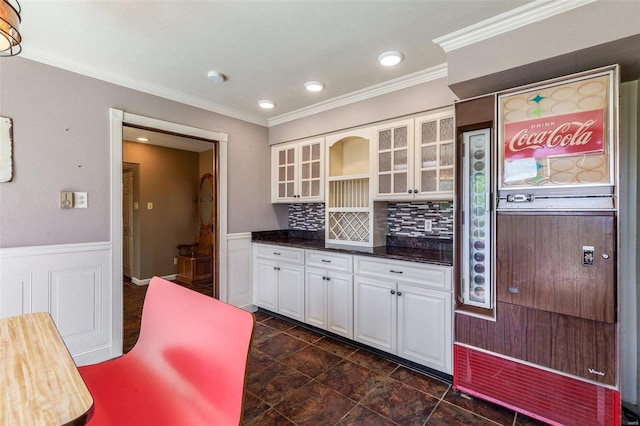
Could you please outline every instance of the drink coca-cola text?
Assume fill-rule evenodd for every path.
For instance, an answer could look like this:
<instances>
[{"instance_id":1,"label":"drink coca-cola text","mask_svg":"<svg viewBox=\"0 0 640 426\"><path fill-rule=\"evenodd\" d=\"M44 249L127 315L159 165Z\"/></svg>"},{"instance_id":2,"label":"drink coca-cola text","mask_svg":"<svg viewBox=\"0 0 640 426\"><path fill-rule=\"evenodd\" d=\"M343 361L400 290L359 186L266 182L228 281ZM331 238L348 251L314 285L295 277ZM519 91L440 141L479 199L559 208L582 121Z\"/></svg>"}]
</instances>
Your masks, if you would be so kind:
<instances>
[{"instance_id":1,"label":"drink coca-cola text","mask_svg":"<svg viewBox=\"0 0 640 426\"><path fill-rule=\"evenodd\" d=\"M539 158L543 157L563 155L572 155L601 152L603 151L603 110L595 110L514 123L505 125L505 160L534 157Z\"/></svg>"}]
</instances>

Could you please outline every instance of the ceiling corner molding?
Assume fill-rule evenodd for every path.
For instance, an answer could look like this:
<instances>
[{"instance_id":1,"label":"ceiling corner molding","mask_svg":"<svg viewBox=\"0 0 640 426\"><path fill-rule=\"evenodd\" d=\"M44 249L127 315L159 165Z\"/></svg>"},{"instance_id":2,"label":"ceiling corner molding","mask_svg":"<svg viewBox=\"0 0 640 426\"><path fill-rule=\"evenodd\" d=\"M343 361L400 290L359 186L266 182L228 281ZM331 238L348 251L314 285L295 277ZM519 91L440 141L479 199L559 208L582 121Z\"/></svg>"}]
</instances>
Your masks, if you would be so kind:
<instances>
[{"instance_id":1,"label":"ceiling corner molding","mask_svg":"<svg viewBox=\"0 0 640 426\"><path fill-rule=\"evenodd\" d=\"M598 0L538 0L507 12L454 32L435 39L432 41L439 45L446 53L519 28L594 2Z\"/></svg>"},{"instance_id":2,"label":"ceiling corner molding","mask_svg":"<svg viewBox=\"0 0 640 426\"><path fill-rule=\"evenodd\" d=\"M120 86L135 90L166 99L234 118L263 126L267 126L267 120L261 117L249 114L221 105L206 101L196 97L138 80L127 78L117 74L108 72L101 68L88 65L84 63L69 60L65 58L50 54L40 50L31 48L27 45L24 45L21 55L24 58L93 78Z\"/></svg>"},{"instance_id":3,"label":"ceiling corner molding","mask_svg":"<svg viewBox=\"0 0 640 426\"><path fill-rule=\"evenodd\" d=\"M275 126L333 109L351 104L396 91L407 88L438 79L447 77L447 64L443 64L436 66L369 87L302 108L297 110L268 119L268 127Z\"/></svg>"}]
</instances>

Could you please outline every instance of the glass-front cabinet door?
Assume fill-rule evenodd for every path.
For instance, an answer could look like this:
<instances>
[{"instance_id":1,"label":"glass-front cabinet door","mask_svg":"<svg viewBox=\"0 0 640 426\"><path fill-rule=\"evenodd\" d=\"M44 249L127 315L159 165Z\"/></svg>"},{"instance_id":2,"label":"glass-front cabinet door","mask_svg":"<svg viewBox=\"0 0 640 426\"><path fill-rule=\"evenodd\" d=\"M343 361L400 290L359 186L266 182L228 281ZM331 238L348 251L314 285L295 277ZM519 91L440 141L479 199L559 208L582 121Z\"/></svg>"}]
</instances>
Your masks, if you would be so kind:
<instances>
[{"instance_id":1,"label":"glass-front cabinet door","mask_svg":"<svg viewBox=\"0 0 640 426\"><path fill-rule=\"evenodd\" d=\"M272 203L324 202L324 138L317 138L298 142L272 146Z\"/></svg>"},{"instance_id":2,"label":"glass-front cabinet door","mask_svg":"<svg viewBox=\"0 0 640 426\"><path fill-rule=\"evenodd\" d=\"M493 298L492 292L491 249L491 196L490 179L491 173L490 158L490 129L484 129L463 133L463 226L462 291L463 304L491 309Z\"/></svg>"},{"instance_id":3,"label":"glass-front cabinet door","mask_svg":"<svg viewBox=\"0 0 640 426\"><path fill-rule=\"evenodd\" d=\"M376 199L412 199L414 190L413 185L413 165L412 161L413 151L413 120L411 119L386 124L376 128L376 162L377 166Z\"/></svg>"},{"instance_id":4,"label":"glass-front cabinet door","mask_svg":"<svg viewBox=\"0 0 640 426\"><path fill-rule=\"evenodd\" d=\"M448 110L415 118L415 173L414 194L416 199L435 199L433 198L449 199L453 197L455 156L454 141L454 128L453 111Z\"/></svg>"},{"instance_id":5,"label":"glass-front cabinet door","mask_svg":"<svg viewBox=\"0 0 640 426\"><path fill-rule=\"evenodd\" d=\"M299 201L312 201L323 202L324 172L323 161L324 143L324 138L299 143L299 166L300 172L298 196Z\"/></svg>"},{"instance_id":6,"label":"glass-front cabinet door","mask_svg":"<svg viewBox=\"0 0 640 426\"><path fill-rule=\"evenodd\" d=\"M296 180L297 172L296 168L298 148L298 143L293 144L285 144L281 146L276 146L272 148L272 171L273 175L272 202L283 202L294 201L297 190Z\"/></svg>"}]
</instances>

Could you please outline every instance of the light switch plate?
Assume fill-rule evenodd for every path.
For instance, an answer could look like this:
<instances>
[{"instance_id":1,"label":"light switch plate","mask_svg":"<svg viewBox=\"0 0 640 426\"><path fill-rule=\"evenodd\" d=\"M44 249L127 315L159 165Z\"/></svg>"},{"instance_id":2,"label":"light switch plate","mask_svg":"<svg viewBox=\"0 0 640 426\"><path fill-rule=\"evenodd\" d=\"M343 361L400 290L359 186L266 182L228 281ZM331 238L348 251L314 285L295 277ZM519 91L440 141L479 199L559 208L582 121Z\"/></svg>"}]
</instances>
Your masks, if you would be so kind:
<instances>
[{"instance_id":1,"label":"light switch plate","mask_svg":"<svg viewBox=\"0 0 640 426\"><path fill-rule=\"evenodd\" d=\"M432 220L430 219L425 219L424 228L425 228L425 232L432 232Z\"/></svg>"},{"instance_id":2,"label":"light switch plate","mask_svg":"<svg viewBox=\"0 0 640 426\"><path fill-rule=\"evenodd\" d=\"M88 201L87 192L74 192L73 194L74 208L88 208Z\"/></svg>"}]
</instances>

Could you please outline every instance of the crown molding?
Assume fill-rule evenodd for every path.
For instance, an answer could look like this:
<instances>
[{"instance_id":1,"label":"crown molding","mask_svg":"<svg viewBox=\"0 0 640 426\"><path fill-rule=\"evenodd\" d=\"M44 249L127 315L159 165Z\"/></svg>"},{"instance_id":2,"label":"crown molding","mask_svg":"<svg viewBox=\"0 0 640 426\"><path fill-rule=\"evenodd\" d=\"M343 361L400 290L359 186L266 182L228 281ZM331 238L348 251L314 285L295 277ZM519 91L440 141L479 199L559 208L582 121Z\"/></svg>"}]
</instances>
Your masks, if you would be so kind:
<instances>
[{"instance_id":1,"label":"crown molding","mask_svg":"<svg viewBox=\"0 0 640 426\"><path fill-rule=\"evenodd\" d=\"M431 81L447 77L447 64L442 64L369 87L305 107L297 110L268 119L268 127L275 126L333 109L368 99L414 86Z\"/></svg>"},{"instance_id":2,"label":"crown molding","mask_svg":"<svg viewBox=\"0 0 640 426\"><path fill-rule=\"evenodd\" d=\"M538 0L533 2L449 34L433 39L433 42L439 45L446 53L484 40L551 17L588 4L598 0Z\"/></svg>"},{"instance_id":3,"label":"crown molding","mask_svg":"<svg viewBox=\"0 0 640 426\"><path fill-rule=\"evenodd\" d=\"M23 49L20 56L35 61L114 84L184 104L263 126L267 126L267 120L261 117L249 114L186 94L142 81L125 77L105 70L99 67L92 66L48 53L39 49L31 48L23 43Z\"/></svg>"}]
</instances>

